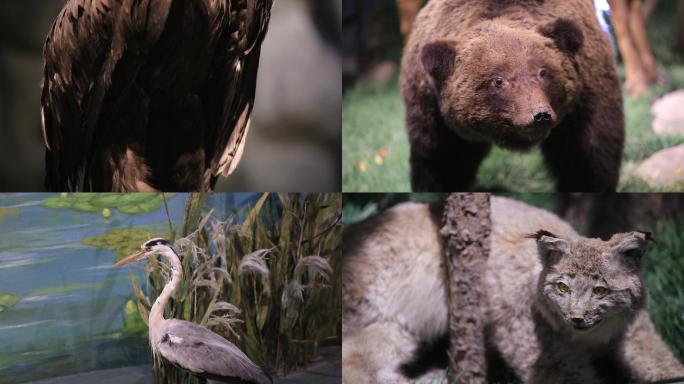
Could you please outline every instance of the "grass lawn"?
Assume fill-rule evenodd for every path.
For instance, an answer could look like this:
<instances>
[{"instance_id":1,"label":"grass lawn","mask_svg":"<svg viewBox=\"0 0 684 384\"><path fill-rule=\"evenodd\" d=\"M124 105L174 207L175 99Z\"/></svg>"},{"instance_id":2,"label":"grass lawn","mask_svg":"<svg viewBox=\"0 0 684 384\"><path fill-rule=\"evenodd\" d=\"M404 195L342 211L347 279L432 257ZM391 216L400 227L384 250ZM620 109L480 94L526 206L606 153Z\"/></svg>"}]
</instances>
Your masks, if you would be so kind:
<instances>
[{"instance_id":1,"label":"grass lawn","mask_svg":"<svg viewBox=\"0 0 684 384\"><path fill-rule=\"evenodd\" d=\"M362 83L347 91L343 100L342 124L343 136L343 191L348 192L390 191L395 192L410 191L409 143L404 126L404 108L398 89L398 81L396 76L386 84L376 84ZM671 82L667 87L654 87L652 96L635 100L625 97L626 128L626 139L619 190L625 192L653 191L652 187L630 175L639 163L661 149L684 143L684 136L657 136L650 129L652 118L650 107L653 99L675 88L684 88L684 65L676 65L665 68L665 72ZM542 157L538 149L523 153L494 148L482 165L478 174L476 190L518 191L531 192L549 192L554 190L554 183L544 167ZM682 190L681 185L671 190Z\"/></svg>"},{"instance_id":2,"label":"grass lawn","mask_svg":"<svg viewBox=\"0 0 684 384\"><path fill-rule=\"evenodd\" d=\"M684 240L683 231L684 223L681 214L677 218L661 220L653 225L652 229L658 243L650 246L645 261L644 279L649 290L650 299L648 307L652 319L658 331L680 361L684 361L684 256Z\"/></svg>"}]
</instances>

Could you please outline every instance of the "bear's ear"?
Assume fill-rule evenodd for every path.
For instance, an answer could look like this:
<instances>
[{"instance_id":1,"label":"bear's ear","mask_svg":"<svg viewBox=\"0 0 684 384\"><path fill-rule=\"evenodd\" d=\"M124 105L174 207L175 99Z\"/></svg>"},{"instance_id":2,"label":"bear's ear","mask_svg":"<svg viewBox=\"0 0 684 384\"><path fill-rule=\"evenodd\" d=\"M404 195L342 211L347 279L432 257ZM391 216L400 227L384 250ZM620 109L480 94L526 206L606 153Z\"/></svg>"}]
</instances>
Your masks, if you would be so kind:
<instances>
[{"instance_id":1,"label":"bear's ear","mask_svg":"<svg viewBox=\"0 0 684 384\"><path fill-rule=\"evenodd\" d=\"M560 49L572 54L576 53L582 46L584 38L583 33L578 25L574 22L570 20L562 18L556 20L539 28L539 31L542 35L552 39Z\"/></svg>"},{"instance_id":2,"label":"bear's ear","mask_svg":"<svg viewBox=\"0 0 684 384\"><path fill-rule=\"evenodd\" d=\"M426 44L421 51L421 60L425 69L435 81L435 82L438 87L450 76L453 71L455 62L456 54L455 48L452 43L445 41L436 41Z\"/></svg>"}]
</instances>

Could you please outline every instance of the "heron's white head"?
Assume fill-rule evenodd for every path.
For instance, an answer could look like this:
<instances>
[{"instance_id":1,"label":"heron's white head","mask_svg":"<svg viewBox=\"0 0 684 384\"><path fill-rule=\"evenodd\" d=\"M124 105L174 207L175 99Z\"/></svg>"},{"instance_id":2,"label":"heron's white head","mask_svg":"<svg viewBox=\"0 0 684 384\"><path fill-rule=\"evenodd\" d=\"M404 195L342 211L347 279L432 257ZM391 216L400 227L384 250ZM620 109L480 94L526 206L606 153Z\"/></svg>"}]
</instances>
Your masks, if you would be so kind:
<instances>
[{"instance_id":1,"label":"heron's white head","mask_svg":"<svg viewBox=\"0 0 684 384\"><path fill-rule=\"evenodd\" d=\"M163 253L174 252L169 241L163 238L154 238L147 241L141 245L141 250L120 260L112 266L116 267L120 267L120 266Z\"/></svg>"}]
</instances>

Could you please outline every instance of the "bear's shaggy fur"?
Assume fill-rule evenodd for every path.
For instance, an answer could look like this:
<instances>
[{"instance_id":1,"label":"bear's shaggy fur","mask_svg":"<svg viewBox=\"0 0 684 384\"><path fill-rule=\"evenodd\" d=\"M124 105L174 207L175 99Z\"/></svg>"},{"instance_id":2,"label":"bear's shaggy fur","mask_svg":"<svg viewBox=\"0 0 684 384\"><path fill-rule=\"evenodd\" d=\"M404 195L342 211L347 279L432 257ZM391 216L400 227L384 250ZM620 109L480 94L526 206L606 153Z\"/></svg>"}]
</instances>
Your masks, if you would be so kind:
<instances>
[{"instance_id":1,"label":"bear's shaggy fur","mask_svg":"<svg viewBox=\"0 0 684 384\"><path fill-rule=\"evenodd\" d=\"M472 187L478 167L493 145L524 151L540 143L548 168L556 176L558 191L615 191L618 181L624 137L624 124L620 86L616 72L613 51L596 18L592 2L584 0L431 0L419 14L403 56L400 82L406 109L406 120L411 146L412 188L417 191L461 191Z\"/></svg>"}]
</instances>

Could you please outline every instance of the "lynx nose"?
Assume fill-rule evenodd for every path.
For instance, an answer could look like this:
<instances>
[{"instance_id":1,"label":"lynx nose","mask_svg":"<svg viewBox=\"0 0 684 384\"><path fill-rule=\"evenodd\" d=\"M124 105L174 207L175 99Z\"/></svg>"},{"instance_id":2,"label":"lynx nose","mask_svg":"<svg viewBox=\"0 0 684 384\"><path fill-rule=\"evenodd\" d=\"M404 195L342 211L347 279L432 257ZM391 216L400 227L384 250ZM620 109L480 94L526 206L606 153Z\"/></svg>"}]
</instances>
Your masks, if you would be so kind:
<instances>
[{"instance_id":1,"label":"lynx nose","mask_svg":"<svg viewBox=\"0 0 684 384\"><path fill-rule=\"evenodd\" d=\"M549 121L552 119L552 116L546 108L539 108L534 112L533 117L535 123L539 123Z\"/></svg>"}]
</instances>

